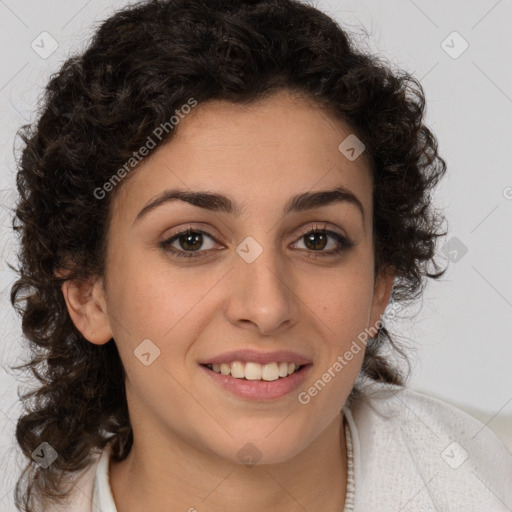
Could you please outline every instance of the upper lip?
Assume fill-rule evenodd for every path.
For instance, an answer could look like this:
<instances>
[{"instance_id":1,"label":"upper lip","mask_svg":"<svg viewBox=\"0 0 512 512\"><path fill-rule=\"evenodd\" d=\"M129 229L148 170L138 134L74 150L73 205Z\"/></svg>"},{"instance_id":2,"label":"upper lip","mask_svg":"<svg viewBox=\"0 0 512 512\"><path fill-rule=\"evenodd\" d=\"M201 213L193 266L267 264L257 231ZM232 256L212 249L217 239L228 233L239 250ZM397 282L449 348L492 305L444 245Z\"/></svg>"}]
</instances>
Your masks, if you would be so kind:
<instances>
[{"instance_id":1,"label":"upper lip","mask_svg":"<svg viewBox=\"0 0 512 512\"><path fill-rule=\"evenodd\" d=\"M311 360L292 351L284 350L269 352L263 352L247 349L226 352L199 362L201 365L214 364L229 363L232 361L236 361L253 362L261 364L266 364L274 362L281 362L294 363L297 365L303 365L310 364Z\"/></svg>"}]
</instances>

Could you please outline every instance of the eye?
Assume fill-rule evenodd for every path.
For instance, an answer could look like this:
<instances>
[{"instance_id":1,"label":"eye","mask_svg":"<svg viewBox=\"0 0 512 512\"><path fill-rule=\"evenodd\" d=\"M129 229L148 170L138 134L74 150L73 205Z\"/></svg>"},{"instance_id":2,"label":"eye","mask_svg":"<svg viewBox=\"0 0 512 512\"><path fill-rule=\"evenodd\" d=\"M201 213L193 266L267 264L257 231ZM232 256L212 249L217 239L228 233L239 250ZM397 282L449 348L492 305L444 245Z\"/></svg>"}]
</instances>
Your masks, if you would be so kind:
<instances>
[{"instance_id":1,"label":"eye","mask_svg":"<svg viewBox=\"0 0 512 512\"><path fill-rule=\"evenodd\" d=\"M334 256L355 245L346 237L333 231L323 228L319 229L315 226L302 234L298 242L292 245L297 246L303 239L306 245L305 249L311 253L309 257L314 257ZM192 258L204 256L204 253L213 249L211 242L209 247L203 248L205 237L215 244L215 239L207 232L200 229L194 229L190 227L185 230L179 232L170 237L159 244L164 250L178 257ZM329 244L329 238L334 247L329 250L324 250Z\"/></svg>"},{"instance_id":2,"label":"eye","mask_svg":"<svg viewBox=\"0 0 512 512\"><path fill-rule=\"evenodd\" d=\"M354 245L347 237L333 231L323 228L319 229L315 226L304 233L303 233L299 241L303 240L307 250L311 250L310 251L317 254L311 254L312 257L320 257L337 255ZM329 244L329 238L331 238L332 244L335 247L330 250L324 250Z\"/></svg>"},{"instance_id":3,"label":"eye","mask_svg":"<svg viewBox=\"0 0 512 512\"><path fill-rule=\"evenodd\" d=\"M186 257L186 258L202 256L205 251L201 251L197 250L204 244L204 237L206 237L212 241L215 241L212 236L205 231L198 229L189 228L184 230L163 241L159 244L163 249L179 257ZM210 249L213 247L208 247L205 249Z\"/></svg>"}]
</instances>

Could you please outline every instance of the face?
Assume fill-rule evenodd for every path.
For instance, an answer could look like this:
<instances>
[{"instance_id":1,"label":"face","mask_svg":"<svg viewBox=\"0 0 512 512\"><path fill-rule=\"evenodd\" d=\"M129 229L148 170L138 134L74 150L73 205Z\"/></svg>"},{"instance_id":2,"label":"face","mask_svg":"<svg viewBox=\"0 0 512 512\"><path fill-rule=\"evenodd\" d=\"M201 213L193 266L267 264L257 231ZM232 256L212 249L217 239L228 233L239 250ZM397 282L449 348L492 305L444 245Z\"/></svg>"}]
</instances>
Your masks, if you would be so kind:
<instances>
[{"instance_id":1,"label":"face","mask_svg":"<svg viewBox=\"0 0 512 512\"><path fill-rule=\"evenodd\" d=\"M328 117L316 105L282 91L249 107L215 101L198 106L180 122L174 138L148 156L113 197L105 277L94 284L95 311L80 320L80 311L68 305L76 324L91 342L101 344L114 337L126 372L127 397L136 440L139 431L156 442L187 446L236 462L247 442L256 446L264 464L290 460L319 437L338 414L351 390L363 360L364 346L338 371L332 369L363 331L375 325L387 304L392 283L391 277L375 279L372 237L372 177L365 154L351 161L337 147L352 132L349 126ZM189 193L205 193L223 196L212 201L204 198L187 201L171 197L176 189ZM304 367L287 377L276 377L294 369L282 363L295 363ZM307 392L320 378L324 383L314 395ZM237 359L231 371L248 379L223 374ZM332 193L311 199L321 190ZM322 377L331 368L331 379Z\"/></svg>"}]
</instances>

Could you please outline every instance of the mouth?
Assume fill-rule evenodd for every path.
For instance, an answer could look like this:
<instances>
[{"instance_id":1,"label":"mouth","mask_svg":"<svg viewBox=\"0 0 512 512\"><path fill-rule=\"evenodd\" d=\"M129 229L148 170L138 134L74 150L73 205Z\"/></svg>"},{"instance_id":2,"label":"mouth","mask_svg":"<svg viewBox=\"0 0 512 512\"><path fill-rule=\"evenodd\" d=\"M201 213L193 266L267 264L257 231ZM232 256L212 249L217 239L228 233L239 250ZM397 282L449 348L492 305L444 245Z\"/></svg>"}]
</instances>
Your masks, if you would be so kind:
<instances>
[{"instance_id":1,"label":"mouth","mask_svg":"<svg viewBox=\"0 0 512 512\"><path fill-rule=\"evenodd\" d=\"M214 389L221 389L233 396L247 400L259 402L266 402L292 396L304 383L308 377L309 370L313 363L302 364L289 363L285 361L262 364L251 362L245 362L237 360L229 363L204 363L198 365L214 385Z\"/></svg>"},{"instance_id":2,"label":"mouth","mask_svg":"<svg viewBox=\"0 0 512 512\"><path fill-rule=\"evenodd\" d=\"M273 362L265 364L261 364L249 361L246 362L237 360L229 363L205 364L200 365L211 371L226 376L230 376L236 379L251 381L263 381L270 382L286 378L293 374L300 372L304 368L310 365L304 364L297 364L284 361L280 362Z\"/></svg>"}]
</instances>

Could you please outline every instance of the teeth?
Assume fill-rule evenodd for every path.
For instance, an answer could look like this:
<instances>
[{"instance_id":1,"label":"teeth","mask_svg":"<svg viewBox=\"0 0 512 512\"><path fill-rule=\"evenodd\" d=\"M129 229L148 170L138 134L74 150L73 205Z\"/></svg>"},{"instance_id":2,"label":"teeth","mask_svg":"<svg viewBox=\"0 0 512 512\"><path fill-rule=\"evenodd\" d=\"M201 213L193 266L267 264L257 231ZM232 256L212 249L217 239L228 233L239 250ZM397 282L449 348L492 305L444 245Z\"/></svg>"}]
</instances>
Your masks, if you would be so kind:
<instances>
[{"instance_id":1,"label":"teeth","mask_svg":"<svg viewBox=\"0 0 512 512\"><path fill-rule=\"evenodd\" d=\"M231 376L232 376L239 379L244 378L244 365L239 361L235 361L230 364Z\"/></svg>"},{"instance_id":2,"label":"teeth","mask_svg":"<svg viewBox=\"0 0 512 512\"><path fill-rule=\"evenodd\" d=\"M244 363L240 361L234 361L229 364L226 363L207 365L212 370L223 375L231 375L232 377L240 379L272 381L286 377L301 368L294 363L280 362L273 362L263 365L253 362L248 362Z\"/></svg>"},{"instance_id":3,"label":"teeth","mask_svg":"<svg viewBox=\"0 0 512 512\"><path fill-rule=\"evenodd\" d=\"M261 370L262 379L266 381L273 381L279 379L279 368L277 363L270 363L262 366L262 372Z\"/></svg>"},{"instance_id":4,"label":"teeth","mask_svg":"<svg viewBox=\"0 0 512 512\"><path fill-rule=\"evenodd\" d=\"M236 361L231 363L232 370L231 375L236 378L241 378L245 377L248 380L262 380L262 366L256 363L248 362L245 365L245 373L242 369L241 375L233 373L234 366L238 364L242 366L241 362Z\"/></svg>"}]
</instances>

